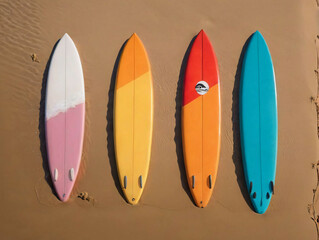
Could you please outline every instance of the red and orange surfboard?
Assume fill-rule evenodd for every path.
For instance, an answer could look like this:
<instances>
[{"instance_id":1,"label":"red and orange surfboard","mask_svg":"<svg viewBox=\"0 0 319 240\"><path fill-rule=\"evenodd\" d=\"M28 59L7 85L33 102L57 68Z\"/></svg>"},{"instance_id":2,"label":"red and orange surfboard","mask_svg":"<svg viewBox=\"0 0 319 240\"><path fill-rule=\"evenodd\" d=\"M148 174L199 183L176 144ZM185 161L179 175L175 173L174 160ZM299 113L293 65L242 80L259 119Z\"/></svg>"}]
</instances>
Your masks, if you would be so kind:
<instances>
[{"instance_id":1,"label":"red and orange surfboard","mask_svg":"<svg viewBox=\"0 0 319 240\"><path fill-rule=\"evenodd\" d=\"M198 207L205 207L209 202L215 183L219 160L220 148L221 115L220 98L219 75L217 60L212 46L205 32L202 29L194 41L189 55L184 80L182 115L182 131L184 159L188 182L191 193L195 202Z\"/></svg>"}]
</instances>

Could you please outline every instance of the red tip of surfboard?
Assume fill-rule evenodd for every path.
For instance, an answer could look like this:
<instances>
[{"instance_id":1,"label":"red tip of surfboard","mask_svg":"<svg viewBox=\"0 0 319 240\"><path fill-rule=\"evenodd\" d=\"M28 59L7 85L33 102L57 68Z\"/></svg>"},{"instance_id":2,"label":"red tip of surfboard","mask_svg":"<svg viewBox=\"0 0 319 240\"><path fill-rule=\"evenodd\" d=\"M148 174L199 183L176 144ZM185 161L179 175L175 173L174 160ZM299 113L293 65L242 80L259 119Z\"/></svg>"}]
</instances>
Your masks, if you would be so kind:
<instances>
[{"instance_id":1,"label":"red tip of surfboard","mask_svg":"<svg viewBox=\"0 0 319 240\"><path fill-rule=\"evenodd\" d=\"M211 87L218 83L218 69L217 60L212 46L208 37L202 28L198 34L195 39L192 46L188 57L187 64L185 72L184 80L183 101L183 106L187 104L197 98L201 96L201 95L197 93L195 87L198 82L203 80Z\"/></svg>"},{"instance_id":2,"label":"red tip of surfboard","mask_svg":"<svg viewBox=\"0 0 319 240\"><path fill-rule=\"evenodd\" d=\"M199 33L198 34L198 35L202 35L201 34L206 36L206 31L205 33L204 29L201 29Z\"/></svg>"}]
</instances>

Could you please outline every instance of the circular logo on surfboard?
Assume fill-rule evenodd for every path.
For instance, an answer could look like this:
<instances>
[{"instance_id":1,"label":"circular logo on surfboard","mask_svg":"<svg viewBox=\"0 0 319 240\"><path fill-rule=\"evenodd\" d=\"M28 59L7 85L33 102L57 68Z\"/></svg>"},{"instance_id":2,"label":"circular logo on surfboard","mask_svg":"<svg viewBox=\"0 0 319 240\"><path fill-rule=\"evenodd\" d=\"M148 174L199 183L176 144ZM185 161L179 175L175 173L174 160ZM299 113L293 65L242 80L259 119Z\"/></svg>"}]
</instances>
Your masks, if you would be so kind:
<instances>
[{"instance_id":1,"label":"circular logo on surfboard","mask_svg":"<svg viewBox=\"0 0 319 240\"><path fill-rule=\"evenodd\" d=\"M203 95L207 93L209 89L209 86L207 82L203 81L199 81L196 85L195 88L196 92L200 95Z\"/></svg>"}]
</instances>

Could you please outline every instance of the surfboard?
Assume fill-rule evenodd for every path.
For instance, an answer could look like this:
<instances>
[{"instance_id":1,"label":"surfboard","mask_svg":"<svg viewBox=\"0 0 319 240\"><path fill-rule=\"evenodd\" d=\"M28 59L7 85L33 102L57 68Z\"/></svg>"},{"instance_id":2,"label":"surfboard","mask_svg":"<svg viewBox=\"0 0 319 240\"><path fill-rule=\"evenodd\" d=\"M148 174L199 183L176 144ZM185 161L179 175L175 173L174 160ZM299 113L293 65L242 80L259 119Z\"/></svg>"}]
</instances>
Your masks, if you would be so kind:
<instances>
[{"instance_id":1,"label":"surfboard","mask_svg":"<svg viewBox=\"0 0 319 240\"><path fill-rule=\"evenodd\" d=\"M275 77L271 56L265 40L258 30L252 36L249 42L243 59L239 94L240 126L242 157L246 183L252 204L256 212L262 214L267 210L274 191L277 156L278 128L277 119L277 107Z\"/></svg>"},{"instance_id":2,"label":"surfboard","mask_svg":"<svg viewBox=\"0 0 319 240\"><path fill-rule=\"evenodd\" d=\"M203 208L207 205L211 197L216 180L220 151L221 112L220 99L219 74L217 60L213 48L205 32L201 30L195 39L191 48L187 62L183 86L182 125L182 135L184 160L187 176L188 184L195 203L199 207Z\"/></svg>"},{"instance_id":3,"label":"surfboard","mask_svg":"<svg viewBox=\"0 0 319 240\"><path fill-rule=\"evenodd\" d=\"M84 130L85 108L85 100L84 81L81 63L77 49L69 35L65 34L59 41L53 54L49 68L46 93L45 121L46 133L46 139L48 159L51 177L57 194L61 201L66 202L69 198L77 176L81 160Z\"/></svg>"},{"instance_id":4,"label":"surfboard","mask_svg":"<svg viewBox=\"0 0 319 240\"><path fill-rule=\"evenodd\" d=\"M126 43L122 52L118 66L115 88L114 105L114 143L118 174L120 183L127 202L134 205L138 203L144 189L148 174L151 151L153 120L153 86L150 65L146 51L140 39L135 32Z\"/></svg>"}]
</instances>

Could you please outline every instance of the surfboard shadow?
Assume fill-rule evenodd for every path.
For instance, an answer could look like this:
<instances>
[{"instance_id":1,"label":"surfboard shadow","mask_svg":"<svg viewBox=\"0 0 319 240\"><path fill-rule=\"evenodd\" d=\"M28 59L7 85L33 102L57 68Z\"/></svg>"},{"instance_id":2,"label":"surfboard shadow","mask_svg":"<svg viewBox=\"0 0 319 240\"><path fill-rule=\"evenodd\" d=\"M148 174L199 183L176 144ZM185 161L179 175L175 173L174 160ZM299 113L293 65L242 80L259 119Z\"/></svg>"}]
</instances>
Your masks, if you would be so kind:
<instances>
[{"instance_id":1,"label":"surfboard shadow","mask_svg":"<svg viewBox=\"0 0 319 240\"><path fill-rule=\"evenodd\" d=\"M60 40L60 38L55 44L52 50L49 58L46 65L43 75L42 80L41 95L39 111L39 122L38 126L40 143L40 149L42 157L42 167L44 171L45 175L44 177L47 183L50 187L52 192L55 196L58 200L59 199L54 187L53 184L50 173L49 169L47 153L46 145L45 128L45 110L46 92L48 73L53 54L54 54L56 48Z\"/></svg>"},{"instance_id":2,"label":"surfboard shadow","mask_svg":"<svg viewBox=\"0 0 319 240\"><path fill-rule=\"evenodd\" d=\"M237 68L234 82L234 86L232 94L232 122L233 128L232 126L233 134L233 154L232 158L235 166L235 172L237 177L237 181L240 188L242 194L246 202L253 211L254 211L246 185L244 172L243 167L241 149L240 136L239 113L239 97L240 83L242 64L246 49L250 40L252 36L252 34L246 41L242 49L237 66Z\"/></svg>"},{"instance_id":3,"label":"surfboard shadow","mask_svg":"<svg viewBox=\"0 0 319 240\"><path fill-rule=\"evenodd\" d=\"M197 35L195 36L194 36L189 45L184 55L181 66L177 85L175 101L176 106L175 109L175 128L174 130L175 134L174 139L176 146L177 162L179 167L180 173L180 178L182 186L184 190L187 194L190 199L193 203L196 207L196 205L193 199L188 185L183 156L182 136L181 125L181 113L183 98L182 100L183 94L183 82L188 59L190 51L194 41L195 40Z\"/></svg>"},{"instance_id":4,"label":"surfboard shadow","mask_svg":"<svg viewBox=\"0 0 319 240\"><path fill-rule=\"evenodd\" d=\"M115 156L114 143L113 121L113 114L114 96L115 84L118 67L119 61L122 54L124 48L128 40L128 38L123 44L120 49L116 59L112 73L108 95L107 114L106 118L107 122L106 130L107 134L107 145L109 162L111 167L111 174L113 178L116 187L119 193L126 202L127 202L121 187L118 176Z\"/></svg>"}]
</instances>

